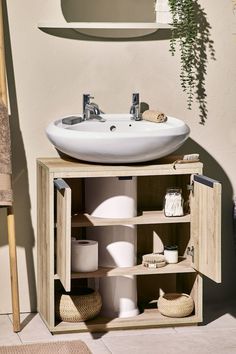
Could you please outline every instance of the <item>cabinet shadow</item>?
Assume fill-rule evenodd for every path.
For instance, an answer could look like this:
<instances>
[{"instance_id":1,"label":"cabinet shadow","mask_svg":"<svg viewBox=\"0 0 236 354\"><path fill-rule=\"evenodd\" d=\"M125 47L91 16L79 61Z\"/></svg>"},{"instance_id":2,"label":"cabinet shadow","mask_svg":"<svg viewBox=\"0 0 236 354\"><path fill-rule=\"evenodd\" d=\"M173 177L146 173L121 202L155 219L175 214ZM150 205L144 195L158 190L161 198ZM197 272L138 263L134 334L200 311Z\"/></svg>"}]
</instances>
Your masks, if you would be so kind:
<instances>
[{"instance_id":1,"label":"cabinet shadow","mask_svg":"<svg viewBox=\"0 0 236 354\"><path fill-rule=\"evenodd\" d=\"M204 294L203 298L205 311L203 311L204 319L203 325L211 322L222 315L230 311L232 316L236 317L236 311L229 310L228 301L235 298L236 292L236 285L234 281L236 265L236 234L233 225L233 190L232 185L227 174L216 160L203 148L197 143L193 139L189 138L186 142L176 153L183 154L199 153L201 162L203 163L203 174L216 180L222 183L222 244L221 248L222 256L222 283L218 284L204 277ZM214 311L212 312L210 305L220 303L221 310Z\"/></svg>"},{"instance_id":2,"label":"cabinet shadow","mask_svg":"<svg viewBox=\"0 0 236 354\"><path fill-rule=\"evenodd\" d=\"M13 204L15 220L15 224L16 242L17 246L24 250L24 254L26 266L20 263L20 260L18 256L18 268L20 297L29 296L31 312L36 310L36 285L33 252L35 245L35 239L31 217L31 205L29 193L29 187L28 170L23 138L20 128L18 108L14 72L11 47L11 42L9 28L7 8L6 2L3 0L4 33L6 64L8 86L10 113L9 121L10 121L11 142L12 154L12 165L13 173L12 177L13 187L13 196L14 200ZM3 231L0 240L0 248L8 244L6 222L6 210L2 210L0 216L1 225L4 225ZM29 294L22 294L26 289L22 289L20 279L26 279ZM19 271L19 268L26 269L26 273L22 276ZM22 311L21 305L20 310Z\"/></svg>"}]
</instances>

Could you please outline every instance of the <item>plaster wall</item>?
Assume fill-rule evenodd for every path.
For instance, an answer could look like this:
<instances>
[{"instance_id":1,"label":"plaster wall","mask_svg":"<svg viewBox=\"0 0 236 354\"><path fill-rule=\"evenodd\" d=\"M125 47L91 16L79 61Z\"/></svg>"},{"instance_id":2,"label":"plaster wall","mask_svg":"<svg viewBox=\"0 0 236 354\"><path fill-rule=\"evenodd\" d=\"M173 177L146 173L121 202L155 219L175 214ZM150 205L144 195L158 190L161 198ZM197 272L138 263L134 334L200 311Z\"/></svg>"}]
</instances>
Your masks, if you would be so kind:
<instances>
[{"instance_id":1,"label":"plaster wall","mask_svg":"<svg viewBox=\"0 0 236 354\"><path fill-rule=\"evenodd\" d=\"M169 43L160 32L160 38L152 41L100 41L65 38L49 35L38 29L36 24L41 20L52 20L61 17L59 5L64 2L52 0L16 0L7 2L8 19L10 31L6 48L7 52L9 91L11 107L11 128L13 155L15 211L21 311L36 310L36 157L57 156L56 152L45 136L44 129L54 119L61 116L82 112L82 93L92 93L104 112L129 112L132 92L139 92L142 100L146 102L153 108L159 108L169 115L181 118L191 127L191 139L184 145L182 152L199 152L205 167L205 174L223 182L223 223L222 227L223 281L220 286L206 280L205 298L209 300L226 300L236 293L235 271L236 267L236 258L235 243L232 226L232 200L236 192L236 98L236 35L232 35L234 18L231 0L198 0L199 4L204 8L209 22L212 26L211 33L216 53L216 60L208 62L206 83L208 110L208 118L204 127L199 124L198 106L194 104L191 111L187 110L186 99L179 82L179 55L172 57L169 52ZM5 219L5 210L0 210L1 225L0 252L1 265L0 280L1 295L0 313L11 312L11 303L8 252ZM134 5L130 4L131 12Z\"/></svg>"}]
</instances>

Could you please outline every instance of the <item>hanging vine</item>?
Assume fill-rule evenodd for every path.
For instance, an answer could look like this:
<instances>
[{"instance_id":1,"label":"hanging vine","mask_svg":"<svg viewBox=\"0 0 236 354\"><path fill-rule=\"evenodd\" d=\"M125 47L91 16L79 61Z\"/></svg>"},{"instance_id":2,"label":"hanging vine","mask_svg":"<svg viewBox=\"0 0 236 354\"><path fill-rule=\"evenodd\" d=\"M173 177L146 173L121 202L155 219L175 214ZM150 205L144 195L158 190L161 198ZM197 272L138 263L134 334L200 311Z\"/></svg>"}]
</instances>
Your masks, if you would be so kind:
<instances>
[{"instance_id":1,"label":"hanging vine","mask_svg":"<svg viewBox=\"0 0 236 354\"><path fill-rule=\"evenodd\" d=\"M205 84L206 71L208 58L207 50L210 54L211 59L215 59L215 53L212 40L210 38L210 29L211 27L206 18L206 14L205 13L196 0L168 0L173 19L172 37L170 43L170 50L173 56L175 55L177 44L179 44L181 63L180 79L182 88L187 95L187 100L188 108L191 109L194 99L195 98L199 105L200 115L200 123L204 124L207 117L207 108Z\"/></svg>"}]
</instances>

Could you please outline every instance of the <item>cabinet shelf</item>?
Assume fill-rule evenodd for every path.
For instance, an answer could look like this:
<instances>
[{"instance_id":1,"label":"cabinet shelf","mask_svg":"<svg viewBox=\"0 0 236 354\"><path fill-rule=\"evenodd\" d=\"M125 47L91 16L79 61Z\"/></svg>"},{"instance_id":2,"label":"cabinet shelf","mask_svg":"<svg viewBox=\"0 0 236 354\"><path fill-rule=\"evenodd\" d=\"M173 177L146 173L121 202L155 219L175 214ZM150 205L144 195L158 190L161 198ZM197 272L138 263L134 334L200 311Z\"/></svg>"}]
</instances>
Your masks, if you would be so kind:
<instances>
[{"instance_id":1,"label":"cabinet shelf","mask_svg":"<svg viewBox=\"0 0 236 354\"><path fill-rule=\"evenodd\" d=\"M176 318L167 317L160 314L157 308L153 309L147 309L142 313L137 316L130 318L117 318L113 319L100 316L95 318L95 319L84 322L76 323L61 322L55 325L55 327L51 329L52 332L75 331L89 331L93 332L100 331L106 331L112 329L145 328L150 327L169 326L173 326L185 324L185 325L189 324L197 324L200 320L199 316L194 314L188 317Z\"/></svg>"},{"instance_id":2,"label":"cabinet shelf","mask_svg":"<svg viewBox=\"0 0 236 354\"><path fill-rule=\"evenodd\" d=\"M94 226L129 225L153 224L181 223L190 223L190 218L191 220L190 213L184 216L178 217L166 217L162 211L144 211L141 215L131 218L117 219L111 218L102 218L94 217L86 213L82 214L73 215L71 222L72 227L84 227Z\"/></svg>"},{"instance_id":3,"label":"cabinet shelf","mask_svg":"<svg viewBox=\"0 0 236 354\"><path fill-rule=\"evenodd\" d=\"M140 264L132 267L118 267L114 268L110 267L99 267L97 271L93 272L73 273L71 275L71 279L90 278L110 277L113 276L136 275L159 274L183 273L195 273L196 271L192 268L190 260L184 258L180 258L178 264L169 264L163 267L159 268L147 268ZM56 274L54 279L59 279L58 275Z\"/></svg>"}]
</instances>

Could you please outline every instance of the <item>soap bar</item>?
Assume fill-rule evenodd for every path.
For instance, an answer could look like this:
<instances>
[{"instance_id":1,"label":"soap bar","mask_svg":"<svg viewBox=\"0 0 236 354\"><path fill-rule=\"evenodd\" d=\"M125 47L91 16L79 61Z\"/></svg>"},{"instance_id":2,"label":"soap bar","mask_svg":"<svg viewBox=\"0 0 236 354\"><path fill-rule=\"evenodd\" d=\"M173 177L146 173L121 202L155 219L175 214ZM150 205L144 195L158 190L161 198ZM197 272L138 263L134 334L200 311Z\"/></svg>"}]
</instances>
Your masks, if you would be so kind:
<instances>
[{"instance_id":1,"label":"soap bar","mask_svg":"<svg viewBox=\"0 0 236 354\"><path fill-rule=\"evenodd\" d=\"M83 118L78 116L68 116L70 117L63 118L62 121L63 124L72 125L79 123L83 121Z\"/></svg>"}]
</instances>

